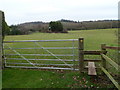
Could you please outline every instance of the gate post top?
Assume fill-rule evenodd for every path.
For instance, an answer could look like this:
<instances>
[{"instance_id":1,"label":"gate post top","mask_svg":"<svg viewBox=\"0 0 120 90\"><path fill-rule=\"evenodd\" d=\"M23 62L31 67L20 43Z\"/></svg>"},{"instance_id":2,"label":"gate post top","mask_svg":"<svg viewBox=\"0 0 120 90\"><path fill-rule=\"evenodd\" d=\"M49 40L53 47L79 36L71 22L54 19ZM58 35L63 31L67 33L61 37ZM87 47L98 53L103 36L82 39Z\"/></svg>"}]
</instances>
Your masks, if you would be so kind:
<instances>
[{"instance_id":1,"label":"gate post top","mask_svg":"<svg viewBox=\"0 0 120 90\"><path fill-rule=\"evenodd\" d=\"M79 40L83 40L85 39L81 37L80 39L79 37Z\"/></svg>"},{"instance_id":2,"label":"gate post top","mask_svg":"<svg viewBox=\"0 0 120 90\"><path fill-rule=\"evenodd\" d=\"M3 21L5 17L4 16L4 12L0 10L0 24L2 29L2 21Z\"/></svg>"},{"instance_id":3,"label":"gate post top","mask_svg":"<svg viewBox=\"0 0 120 90\"><path fill-rule=\"evenodd\" d=\"M0 14L4 16L4 12L0 10Z\"/></svg>"},{"instance_id":4,"label":"gate post top","mask_svg":"<svg viewBox=\"0 0 120 90\"><path fill-rule=\"evenodd\" d=\"M101 44L101 49L103 50L107 49L105 48L106 46L106 44Z\"/></svg>"},{"instance_id":5,"label":"gate post top","mask_svg":"<svg viewBox=\"0 0 120 90\"><path fill-rule=\"evenodd\" d=\"M103 45L107 45L104 43L100 44Z\"/></svg>"},{"instance_id":6,"label":"gate post top","mask_svg":"<svg viewBox=\"0 0 120 90\"><path fill-rule=\"evenodd\" d=\"M4 12L2 11L0 10L0 12Z\"/></svg>"},{"instance_id":7,"label":"gate post top","mask_svg":"<svg viewBox=\"0 0 120 90\"><path fill-rule=\"evenodd\" d=\"M78 39L80 43L83 43L84 39L85 38L80 38Z\"/></svg>"},{"instance_id":8,"label":"gate post top","mask_svg":"<svg viewBox=\"0 0 120 90\"><path fill-rule=\"evenodd\" d=\"M3 20L2 19L2 13L3 13L0 9L0 20ZM1 22L3 21L0 21Z\"/></svg>"}]
</instances>

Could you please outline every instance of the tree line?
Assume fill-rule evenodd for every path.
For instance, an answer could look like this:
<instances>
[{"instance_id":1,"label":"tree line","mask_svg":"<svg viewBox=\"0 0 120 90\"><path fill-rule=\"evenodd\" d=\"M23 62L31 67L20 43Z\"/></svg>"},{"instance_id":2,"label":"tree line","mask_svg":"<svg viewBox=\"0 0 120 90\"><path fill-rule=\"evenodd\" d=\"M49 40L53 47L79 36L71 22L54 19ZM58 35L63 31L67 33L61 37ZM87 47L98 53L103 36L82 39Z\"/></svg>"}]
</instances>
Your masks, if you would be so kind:
<instances>
[{"instance_id":1,"label":"tree line","mask_svg":"<svg viewBox=\"0 0 120 90\"><path fill-rule=\"evenodd\" d=\"M41 22L37 21L39 22L31 22L19 24L17 25L5 26L7 29L5 33L5 34L10 35L16 35L29 34L35 32L43 32L47 33L45 32L50 33L55 32L55 33L59 32L63 33L67 33L67 31L72 30L84 30L99 29L115 28L118 28L118 21L116 20L106 20L90 21L82 21L82 22L70 20L61 19L61 20L56 21L52 21L48 23L43 22L39 21Z\"/></svg>"}]
</instances>

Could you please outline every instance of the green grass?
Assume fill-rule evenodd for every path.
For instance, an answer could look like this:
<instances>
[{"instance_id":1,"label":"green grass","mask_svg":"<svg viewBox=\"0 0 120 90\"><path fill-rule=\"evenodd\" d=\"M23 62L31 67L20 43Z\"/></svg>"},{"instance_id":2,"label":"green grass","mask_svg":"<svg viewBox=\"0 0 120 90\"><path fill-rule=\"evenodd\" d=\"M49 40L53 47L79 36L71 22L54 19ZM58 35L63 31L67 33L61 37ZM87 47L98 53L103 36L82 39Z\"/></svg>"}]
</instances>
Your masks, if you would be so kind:
<instances>
[{"instance_id":1,"label":"green grass","mask_svg":"<svg viewBox=\"0 0 120 90\"><path fill-rule=\"evenodd\" d=\"M101 84L100 83L96 83L97 81L96 82L91 79L91 77L86 74L81 74L78 72L68 71L70 72L58 71L46 71L34 70L18 69L5 69L3 72L3 88L100 88L101 86ZM107 85L106 83L102 84L105 85L102 87L106 88L109 87L109 88L113 87L113 85L109 86L111 84Z\"/></svg>"},{"instance_id":2,"label":"green grass","mask_svg":"<svg viewBox=\"0 0 120 90\"><path fill-rule=\"evenodd\" d=\"M101 87L98 83L93 84L93 82L91 82L90 77L86 75L88 74L80 75L79 72L70 72L62 73L51 71L44 71L34 70L16 69L7 69L3 70L3 87L6 88L70 88L68 87L73 88L91 87L92 84L95 87ZM63 33L35 33L28 35L22 35L6 36L5 39L6 41L13 40L44 40L63 39L77 39L81 37L83 37L84 38L85 50L100 50L101 44L104 43L111 46L117 46L117 37L114 33L118 30L116 29L99 29L97 30L89 30L71 31L67 34ZM59 47L57 46L63 47L67 46L71 47L73 43L69 42L48 42L44 43L38 43L44 47ZM16 43L12 44L7 44L10 46L15 48L26 47L35 47L37 46L33 43ZM16 50L19 51L21 53L34 53L49 54L42 50L38 50ZM72 52L72 50L49 50L52 52L58 54L71 54ZM55 59L55 57L35 57L37 56L29 57L26 56L26 58L51 58ZM85 87L84 81L82 80L83 76L88 82ZM72 57L60 57L59 58L69 59ZM38 62L41 63L54 63L56 62L47 62L41 61L43 62ZM6 51L6 53L15 53L12 51ZM78 46L78 42L75 42L75 47L77 47ZM99 58L94 56L92 57L88 56L88 58ZM76 55L78 54L78 52L79 51L75 50ZM102 84L102 88L103 87L107 87L103 85L105 84ZM75 59L79 58L77 56L75 58ZM11 60L13 62L17 60ZM61 78L64 76L65 76L65 78ZM77 80L77 82L75 78L79 79ZM58 62L56 63L61 63L62 62ZM83 82L78 82L81 81ZM22 62L24 62L23 60ZM18 56L17 57L18 59ZM37 61L36 62L38 63Z\"/></svg>"},{"instance_id":3,"label":"green grass","mask_svg":"<svg viewBox=\"0 0 120 90\"><path fill-rule=\"evenodd\" d=\"M9 36L5 37L5 40L42 40L59 39L77 39L81 37L83 37L85 39L84 42L85 46L85 50L98 50L102 49L100 48L102 43L105 43L109 45L117 45L117 40L115 35L115 31L117 31L117 29L100 29L96 30L88 30L74 31L70 31L70 32L66 34L67 33L35 33L28 35L21 35ZM68 42L39 42L40 45L44 47L72 47L72 42L66 41ZM7 44L10 46L16 48L23 48L34 47L32 48L39 47L35 43L31 42L26 42L24 43L13 43ZM42 50L38 49L40 50L16 50L22 54L50 54L44 50L40 49ZM25 58L32 59L57 59L53 56L25 56ZM71 54L74 52L71 50L65 50L61 49L63 50L48 50L51 52L55 54ZM37 61L30 61L34 63L47 64L51 63L52 64L56 63L57 64L64 64L63 62L59 61L55 62L47 61L39 61L35 60ZM68 56L58 56L58 58L63 59L71 59L76 58L74 59L78 60L78 50L74 50L76 56L74 57ZM89 56L89 55L84 58L98 59L101 57L99 56ZM6 60L9 62L23 62L28 63L27 61L23 60L21 61L17 60ZM16 53L11 50L10 51L6 50L5 52L9 54L9 53L14 54ZM8 56L8 58L22 58L19 56ZM75 41L75 47L78 47L78 43L79 42ZM72 62L65 62L69 64L74 63ZM78 64L78 62L75 63Z\"/></svg>"},{"instance_id":4,"label":"green grass","mask_svg":"<svg viewBox=\"0 0 120 90\"><path fill-rule=\"evenodd\" d=\"M116 38L117 38L115 34L115 31L117 31L117 29L100 29L96 30L88 30L74 31L70 31L68 34L62 33L63 34L59 33L54 34L56 33L35 33L28 35L21 35L7 36L6 35L5 40L44 40L59 39L77 39L81 37L83 37L85 40L85 48L88 49L99 49L101 43L104 43L110 45L117 45L117 41Z\"/></svg>"}]
</instances>

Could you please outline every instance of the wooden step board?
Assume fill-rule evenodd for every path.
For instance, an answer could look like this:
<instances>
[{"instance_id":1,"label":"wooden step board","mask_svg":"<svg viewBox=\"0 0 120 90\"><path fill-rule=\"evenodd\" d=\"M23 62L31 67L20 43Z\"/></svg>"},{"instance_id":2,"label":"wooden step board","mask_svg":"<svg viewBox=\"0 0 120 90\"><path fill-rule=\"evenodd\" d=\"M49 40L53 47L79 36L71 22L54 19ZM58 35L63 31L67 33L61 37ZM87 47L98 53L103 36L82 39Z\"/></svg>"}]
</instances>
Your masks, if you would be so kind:
<instances>
[{"instance_id":1,"label":"wooden step board","mask_svg":"<svg viewBox=\"0 0 120 90\"><path fill-rule=\"evenodd\" d=\"M98 75L96 74L95 63L93 62L88 62L88 75Z\"/></svg>"}]
</instances>

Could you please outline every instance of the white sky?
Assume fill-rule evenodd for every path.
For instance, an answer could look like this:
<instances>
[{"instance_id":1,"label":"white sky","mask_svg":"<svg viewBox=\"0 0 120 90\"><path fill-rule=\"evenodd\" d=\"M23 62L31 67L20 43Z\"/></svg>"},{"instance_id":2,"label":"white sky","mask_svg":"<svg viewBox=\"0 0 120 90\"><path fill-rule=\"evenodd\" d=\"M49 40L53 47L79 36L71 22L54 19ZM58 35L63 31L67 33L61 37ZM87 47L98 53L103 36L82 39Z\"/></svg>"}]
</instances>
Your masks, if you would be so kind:
<instances>
[{"instance_id":1,"label":"white sky","mask_svg":"<svg viewBox=\"0 0 120 90\"><path fill-rule=\"evenodd\" d=\"M58 20L62 19L66 19L78 21L93 20L113 19L118 19L118 1L120 0L0 0L0 10L4 11L5 13L6 20L8 24L9 25L14 24L18 24L26 22L37 21L41 21L46 22Z\"/></svg>"}]
</instances>

